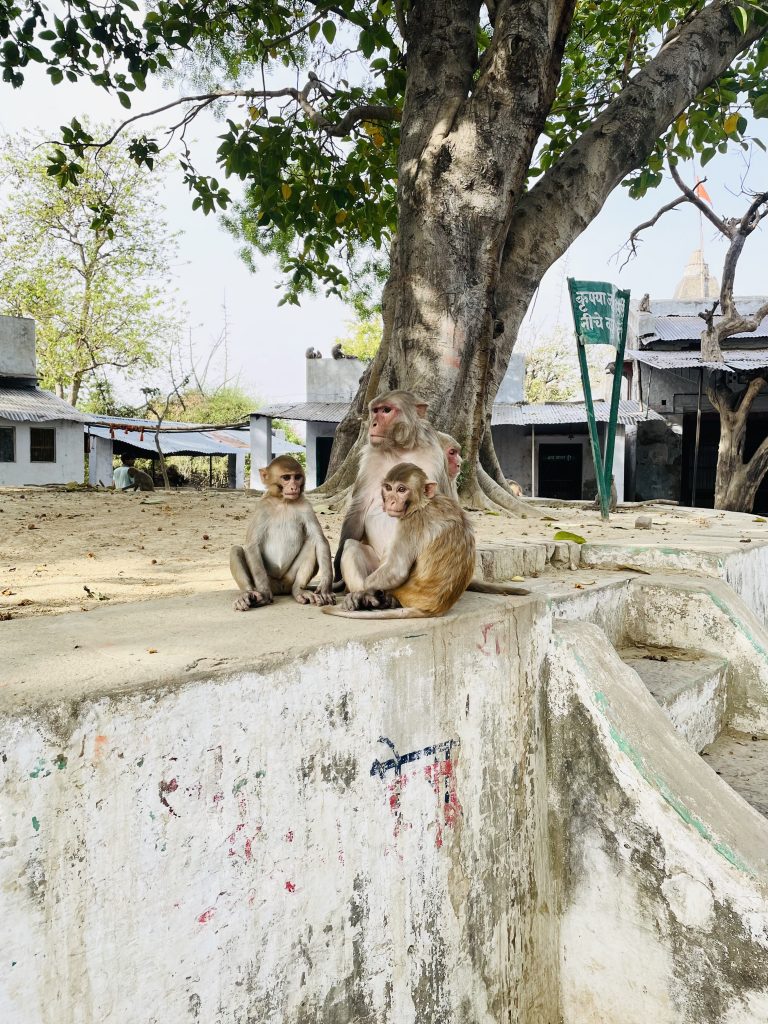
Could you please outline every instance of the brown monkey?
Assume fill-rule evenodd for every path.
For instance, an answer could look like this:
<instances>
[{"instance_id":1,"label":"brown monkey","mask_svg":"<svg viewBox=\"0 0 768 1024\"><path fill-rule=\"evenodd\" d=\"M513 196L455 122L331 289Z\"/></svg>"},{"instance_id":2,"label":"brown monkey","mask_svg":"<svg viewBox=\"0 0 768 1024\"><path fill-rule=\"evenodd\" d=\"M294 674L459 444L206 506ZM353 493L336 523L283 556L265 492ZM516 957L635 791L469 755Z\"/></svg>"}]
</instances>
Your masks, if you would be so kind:
<instances>
[{"instance_id":1,"label":"brown monkey","mask_svg":"<svg viewBox=\"0 0 768 1024\"><path fill-rule=\"evenodd\" d=\"M458 492L457 479L460 472L462 463L461 446L452 436L441 432L436 433L442 444L447 464L447 471L452 484L452 496L458 500Z\"/></svg>"},{"instance_id":2,"label":"brown monkey","mask_svg":"<svg viewBox=\"0 0 768 1024\"><path fill-rule=\"evenodd\" d=\"M527 595L526 589L485 584L473 581L475 562L475 540L470 522L458 503L451 498L436 493L436 486L419 467L409 463L400 463L388 472L382 484L382 501L386 514L395 520L396 532L385 558L377 568L368 575L361 590L348 595L343 609L323 608L324 612L345 617L386 618L428 617L442 615L453 606L467 588L488 593Z\"/></svg>"},{"instance_id":3,"label":"brown monkey","mask_svg":"<svg viewBox=\"0 0 768 1024\"><path fill-rule=\"evenodd\" d=\"M230 570L242 593L234 603L234 610L239 611L272 603L274 594L290 593L299 604L313 603L319 605L333 603L332 588L333 578L330 547L312 507L304 497L305 476L301 465L291 456L280 456L258 472L266 489L247 528L245 546L233 545L230 556ZM320 578L316 591L305 589L319 568Z\"/></svg>"},{"instance_id":4,"label":"brown monkey","mask_svg":"<svg viewBox=\"0 0 768 1024\"><path fill-rule=\"evenodd\" d=\"M362 591L366 577L380 564L395 532L396 522L385 514L381 498L382 480L390 469L399 463L408 462L417 465L436 486L439 493L450 496L453 492L443 448L435 430L426 420L427 404L408 391L391 391L378 396L369 403L368 443L362 451L357 477L353 486L342 527L335 561L337 578L341 575L350 591Z\"/></svg>"},{"instance_id":5,"label":"brown monkey","mask_svg":"<svg viewBox=\"0 0 768 1024\"><path fill-rule=\"evenodd\" d=\"M520 484L516 481L512 479L508 479L507 482L509 489L514 496L519 497L523 496L523 490Z\"/></svg>"},{"instance_id":6,"label":"brown monkey","mask_svg":"<svg viewBox=\"0 0 768 1024\"><path fill-rule=\"evenodd\" d=\"M145 472L133 466L128 466L128 474L134 492L138 490L143 491L154 491L155 487L151 477Z\"/></svg>"}]
</instances>

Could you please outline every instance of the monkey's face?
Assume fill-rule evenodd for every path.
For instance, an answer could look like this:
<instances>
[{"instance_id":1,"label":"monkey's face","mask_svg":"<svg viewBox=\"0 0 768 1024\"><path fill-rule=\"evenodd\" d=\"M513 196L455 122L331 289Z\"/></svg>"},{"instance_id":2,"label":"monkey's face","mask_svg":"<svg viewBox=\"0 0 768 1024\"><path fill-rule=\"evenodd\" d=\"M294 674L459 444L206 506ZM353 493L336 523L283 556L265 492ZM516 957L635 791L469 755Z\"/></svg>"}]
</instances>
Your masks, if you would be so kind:
<instances>
[{"instance_id":1,"label":"monkey's face","mask_svg":"<svg viewBox=\"0 0 768 1024\"><path fill-rule=\"evenodd\" d=\"M369 428L369 441L375 447L393 439L393 432L401 411L393 404L385 403L375 405L370 409Z\"/></svg>"},{"instance_id":2,"label":"monkey's face","mask_svg":"<svg viewBox=\"0 0 768 1024\"><path fill-rule=\"evenodd\" d=\"M300 498L304 488L305 479L303 473L286 471L281 473L276 481L284 500L291 502Z\"/></svg>"},{"instance_id":3,"label":"monkey's face","mask_svg":"<svg viewBox=\"0 0 768 1024\"><path fill-rule=\"evenodd\" d=\"M461 469L462 459L460 449L452 445L446 449L445 453L448 466L449 477L453 480L457 477Z\"/></svg>"},{"instance_id":4,"label":"monkey's face","mask_svg":"<svg viewBox=\"0 0 768 1024\"><path fill-rule=\"evenodd\" d=\"M407 484L401 481L393 481L385 480L382 486L382 499L384 510L391 518L402 518L407 514L412 498L412 490Z\"/></svg>"}]
</instances>

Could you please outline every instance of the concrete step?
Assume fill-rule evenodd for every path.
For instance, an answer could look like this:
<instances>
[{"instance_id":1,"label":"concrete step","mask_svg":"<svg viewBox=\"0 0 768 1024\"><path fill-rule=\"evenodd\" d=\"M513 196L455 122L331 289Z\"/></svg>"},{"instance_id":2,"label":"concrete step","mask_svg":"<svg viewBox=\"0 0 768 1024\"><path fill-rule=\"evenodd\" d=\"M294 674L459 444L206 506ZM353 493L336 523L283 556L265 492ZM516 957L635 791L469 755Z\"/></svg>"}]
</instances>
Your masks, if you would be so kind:
<instances>
[{"instance_id":1,"label":"concrete step","mask_svg":"<svg viewBox=\"0 0 768 1024\"><path fill-rule=\"evenodd\" d=\"M724 732L710 745L702 751L702 755L712 769L758 812L768 818L768 739L753 738L749 735Z\"/></svg>"},{"instance_id":2,"label":"concrete step","mask_svg":"<svg viewBox=\"0 0 768 1024\"><path fill-rule=\"evenodd\" d=\"M700 751L718 737L724 728L727 690L726 672L728 660L711 655L677 649L632 646L619 650L621 659L636 671L678 731L696 751Z\"/></svg>"}]
</instances>

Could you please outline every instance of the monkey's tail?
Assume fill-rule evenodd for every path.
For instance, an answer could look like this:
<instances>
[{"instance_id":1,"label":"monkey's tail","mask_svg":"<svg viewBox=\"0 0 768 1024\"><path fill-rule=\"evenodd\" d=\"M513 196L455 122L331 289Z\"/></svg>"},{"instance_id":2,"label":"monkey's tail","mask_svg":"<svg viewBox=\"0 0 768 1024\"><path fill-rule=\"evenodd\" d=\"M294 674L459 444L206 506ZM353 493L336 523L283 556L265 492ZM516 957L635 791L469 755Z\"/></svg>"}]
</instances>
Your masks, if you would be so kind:
<instances>
[{"instance_id":1,"label":"monkey's tail","mask_svg":"<svg viewBox=\"0 0 768 1024\"><path fill-rule=\"evenodd\" d=\"M325 614L354 619L367 619L372 620L434 617L419 610L412 608L387 609L379 611L372 610L354 611L331 606L323 606L320 610Z\"/></svg>"},{"instance_id":2,"label":"monkey's tail","mask_svg":"<svg viewBox=\"0 0 768 1024\"><path fill-rule=\"evenodd\" d=\"M487 583L473 579L468 585L467 590L480 593L501 595L506 596L525 596L531 594L530 590L505 584L499 584Z\"/></svg>"}]
</instances>

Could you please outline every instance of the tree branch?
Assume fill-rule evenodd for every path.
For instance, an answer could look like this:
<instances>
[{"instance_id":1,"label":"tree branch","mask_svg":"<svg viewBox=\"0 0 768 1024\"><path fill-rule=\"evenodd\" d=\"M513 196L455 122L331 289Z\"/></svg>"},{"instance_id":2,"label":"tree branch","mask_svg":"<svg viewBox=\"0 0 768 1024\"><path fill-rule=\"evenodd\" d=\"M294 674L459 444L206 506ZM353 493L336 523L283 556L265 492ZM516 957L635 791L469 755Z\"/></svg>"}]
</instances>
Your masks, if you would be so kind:
<instances>
[{"instance_id":1,"label":"tree branch","mask_svg":"<svg viewBox=\"0 0 768 1024\"><path fill-rule=\"evenodd\" d=\"M726 238L733 238L733 226L717 216L711 206L699 197L690 187L686 185L680 176L674 161L669 159L669 168L674 181L686 199L699 209L702 214L707 217Z\"/></svg>"},{"instance_id":2,"label":"tree branch","mask_svg":"<svg viewBox=\"0 0 768 1024\"><path fill-rule=\"evenodd\" d=\"M637 254L636 249L636 244L639 234L644 230L654 226L663 215L688 200L685 196L681 196L660 208L652 218L636 226L632 231L626 243L622 248L627 248L631 251L629 251L626 258L619 268L621 270ZM618 255L619 249L615 255Z\"/></svg>"}]
</instances>

